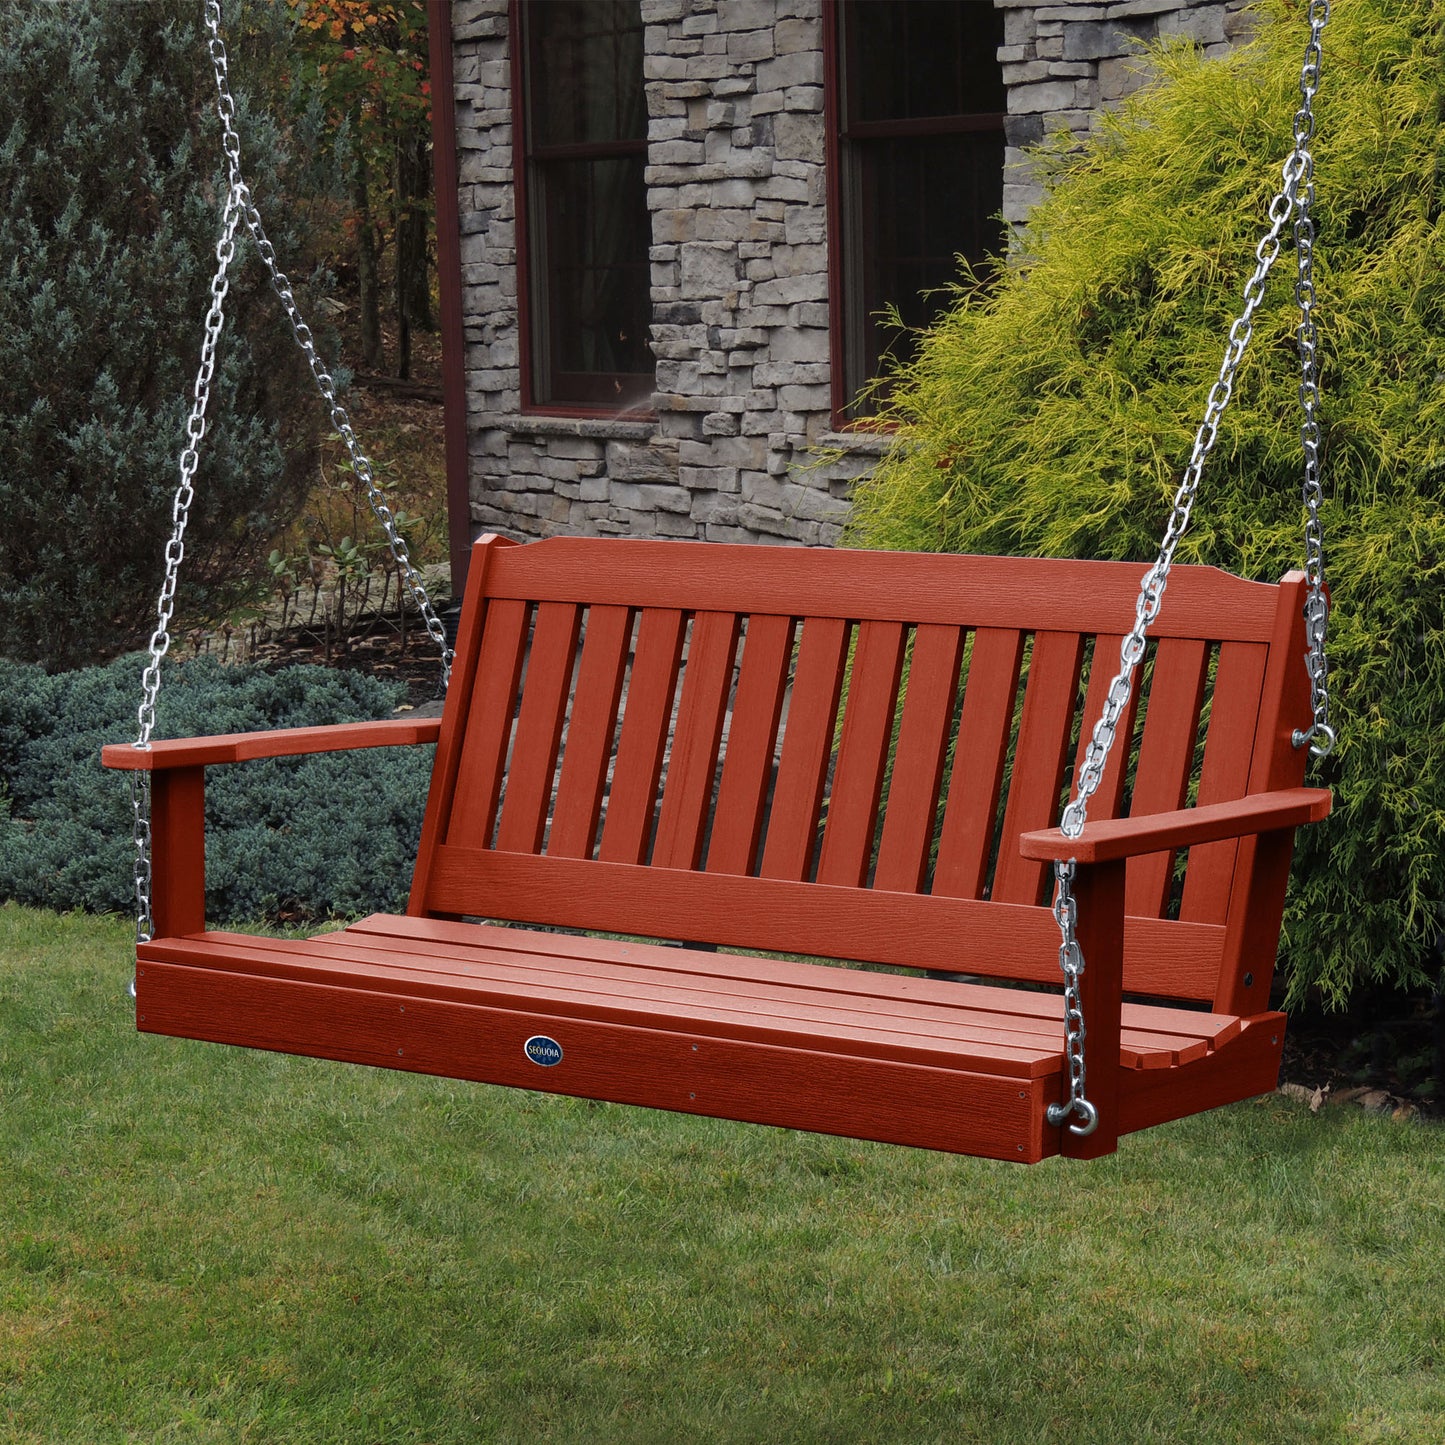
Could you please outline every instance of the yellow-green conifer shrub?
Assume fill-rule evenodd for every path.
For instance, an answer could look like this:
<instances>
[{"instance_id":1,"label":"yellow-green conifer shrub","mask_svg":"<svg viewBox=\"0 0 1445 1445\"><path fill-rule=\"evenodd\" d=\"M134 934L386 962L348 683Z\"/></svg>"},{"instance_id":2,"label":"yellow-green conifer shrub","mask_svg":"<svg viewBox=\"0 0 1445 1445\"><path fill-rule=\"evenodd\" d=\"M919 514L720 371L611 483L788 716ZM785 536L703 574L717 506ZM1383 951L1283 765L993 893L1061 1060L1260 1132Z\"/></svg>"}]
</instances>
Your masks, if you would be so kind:
<instances>
[{"instance_id":1,"label":"yellow-green conifer shrub","mask_svg":"<svg viewBox=\"0 0 1445 1445\"><path fill-rule=\"evenodd\" d=\"M1151 560L1222 354L1291 140L1306 27L1303 4L1275 0L1251 43L1219 61L1176 47L1152 57L1160 76L1078 152L1051 151L1052 186L994 289L961 286L957 303L928 333L882 407L898 442L857 493L851 536L861 546ZM1313 990L1338 1003L1360 982L1416 983L1433 972L1445 901L1445 243L1440 216L1445 179L1445 4L1438 0L1334 0L1316 109L1316 280L1321 338L1333 711L1341 742L1316 776L1336 789L1335 817L1300 836L1283 956L1293 1002ZM1282 251L1179 557L1271 581L1303 560L1294 254Z\"/></svg>"}]
</instances>

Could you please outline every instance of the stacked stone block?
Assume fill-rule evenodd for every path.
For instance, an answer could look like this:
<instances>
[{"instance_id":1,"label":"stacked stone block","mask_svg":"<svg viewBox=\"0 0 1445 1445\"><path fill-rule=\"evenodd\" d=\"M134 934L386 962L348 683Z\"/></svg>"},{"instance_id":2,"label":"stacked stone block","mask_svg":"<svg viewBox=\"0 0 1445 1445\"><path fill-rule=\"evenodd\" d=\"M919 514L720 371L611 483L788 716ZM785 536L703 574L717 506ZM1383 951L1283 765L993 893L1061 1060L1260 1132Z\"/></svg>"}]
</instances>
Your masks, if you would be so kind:
<instances>
[{"instance_id":1,"label":"stacked stone block","mask_svg":"<svg viewBox=\"0 0 1445 1445\"><path fill-rule=\"evenodd\" d=\"M847 507L825 478L795 471L829 424L830 400L822 23L819 0L642 0L649 126L648 192L653 221L652 269L659 434L677 445L678 475L695 535L712 539L820 542L832 539Z\"/></svg>"},{"instance_id":2,"label":"stacked stone block","mask_svg":"<svg viewBox=\"0 0 1445 1445\"><path fill-rule=\"evenodd\" d=\"M1035 0L994 0L995 7L1006 11L1004 41L999 53L1007 95L1004 217L1013 224L1023 223L1044 192L1031 166L1026 150L1061 132L1085 137L1102 113L1145 83L1150 75L1143 47L1161 38L1184 37L1203 49L1207 56L1222 55L1247 36L1252 20L1248 7L1254 0L1122 0L1042 4Z\"/></svg>"},{"instance_id":3,"label":"stacked stone block","mask_svg":"<svg viewBox=\"0 0 1445 1445\"><path fill-rule=\"evenodd\" d=\"M819 545L836 541L852 485L886 445L878 436L832 434L822 0L639 0L645 33L652 326L657 381L650 414L595 418L522 414L509 11L507 0L454 0L452 7L473 526L524 537L560 533L654 535ZM1002 63L1009 96L1005 215L1020 222L1040 193L1021 149L1060 129L1086 134L1096 112L1142 82L1138 42L1181 33L1213 52L1235 41L1247 24L1242 0L1123 0L1047 5L1028 0L994 0L1006 13Z\"/></svg>"}]
</instances>

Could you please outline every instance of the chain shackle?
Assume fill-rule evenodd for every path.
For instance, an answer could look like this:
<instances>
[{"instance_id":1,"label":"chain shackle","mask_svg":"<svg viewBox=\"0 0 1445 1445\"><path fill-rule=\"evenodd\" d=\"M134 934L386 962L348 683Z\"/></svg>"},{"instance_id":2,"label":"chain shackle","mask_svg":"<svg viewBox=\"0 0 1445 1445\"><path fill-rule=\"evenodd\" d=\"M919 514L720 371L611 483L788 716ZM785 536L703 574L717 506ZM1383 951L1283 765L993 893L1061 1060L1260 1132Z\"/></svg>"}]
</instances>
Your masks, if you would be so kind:
<instances>
[{"instance_id":1,"label":"chain shackle","mask_svg":"<svg viewBox=\"0 0 1445 1445\"><path fill-rule=\"evenodd\" d=\"M1120 667L1110 686L1076 778L1074 796L1063 810L1060 827L1066 838L1078 838L1086 823L1088 802L1099 786L1132 690L1133 673L1145 657L1147 630L1159 613L1176 550L1188 526L1207 459L1214 446L1222 418L1232 398L1236 374L1252 337L1254 317L1264 297L1267 278L1280 250L1283 230L1292 217L1298 264L1295 296L1301 315L1297 335L1302 373L1299 395L1303 416L1308 594L1305 610L1314 722L1310 731L1294 733L1295 747L1308 743L1317 755L1327 754L1335 738L1329 723L1324 638L1328 606L1324 588L1323 538L1319 514L1322 491L1320 480L1317 339L1313 316L1313 159L1308 146L1314 135L1313 101L1318 87L1322 54L1320 37L1329 17L1329 0L1311 0L1308 14L1310 30L1299 82L1301 102L1292 122L1293 147L1281 170L1283 186L1268 206L1269 227L1255 248L1255 269L1244 287L1243 306L1230 328L1223 358L1174 499L1156 560L1142 578L1133 626L1120 647ZM1072 892L1075 864L1072 860L1055 862L1055 917L1061 936L1059 959L1065 982L1065 1051L1069 1080L1068 1099L1047 1109L1048 1122L1056 1127L1076 1115L1069 1132L1084 1137L1097 1125L1097 1111L1086 1095L1085 1027L1079 982L1086 966L1076 935L1077 912Z\"/></svg>"}]
</instances>

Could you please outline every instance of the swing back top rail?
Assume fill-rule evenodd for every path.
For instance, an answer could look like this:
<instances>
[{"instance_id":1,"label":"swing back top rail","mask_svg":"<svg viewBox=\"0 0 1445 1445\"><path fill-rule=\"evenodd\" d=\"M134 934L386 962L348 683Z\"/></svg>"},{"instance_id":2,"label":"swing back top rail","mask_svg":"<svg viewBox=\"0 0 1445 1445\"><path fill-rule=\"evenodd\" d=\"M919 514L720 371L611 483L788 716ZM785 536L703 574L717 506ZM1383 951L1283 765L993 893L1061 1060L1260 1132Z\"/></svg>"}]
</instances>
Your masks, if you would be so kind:
<instances>
[{"instance_id":1,"label":"swing back top rail","mask_svg":"<svg viewBox=\"0 0 1445 1445\"><path fill-rule=\"evenodd\" d=\"M570 538L519 545L488 537L476 545L444 718L106 748L107 765L150 770L155 794L155 940L140 948L138 1013L145 1029L1018 1160L1108 1152L1121 1133L1272 1088L1284 1030L1267 1006L1296 824L1325 816L1330 795L1301 787L1306 755L1290 739L1310 719L1302 573L1262 585L1207 568L1177 566L1082 838L1065 840L1056 823L1111 678L1139 589L1139 564ZM258 940L204 931L204 766L256 756L433 741L438 744L407 916L379 917L311 941ZM1076 858L1096 1135L1076 1140L1043 1118L1064 1089L1063 1012L1056 985L1058 937L1048 900L1053 857ZM708 951L717 947L884 965L890 973ZM1013 984L1006 989L918 976L923 971ZM627 942L536 929L625 935Z\"/></svg>"}]
</instances>

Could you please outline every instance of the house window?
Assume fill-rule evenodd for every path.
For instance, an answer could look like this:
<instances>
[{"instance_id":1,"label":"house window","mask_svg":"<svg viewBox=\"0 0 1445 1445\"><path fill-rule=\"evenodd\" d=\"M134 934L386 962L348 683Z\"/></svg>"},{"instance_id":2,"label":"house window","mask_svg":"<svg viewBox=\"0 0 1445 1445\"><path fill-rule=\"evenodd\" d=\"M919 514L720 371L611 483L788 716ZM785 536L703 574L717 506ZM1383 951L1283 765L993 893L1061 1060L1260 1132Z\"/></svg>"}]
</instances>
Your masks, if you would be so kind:
<instances>
[{"instance_id":1,"label":"house window","mask_svg":"<svg viewBox=\"0 0 1445 1445\"><path fill-rule=\"evenodd\" d=\"M1003 14L985 0L838 0L832 9L837 81L831 104L836 142L835 259L840 272L833 287L835 355L842 359L839 407L849 418L868 414L868 400L857 401L860 388L886 368L889 358L906 359L912 349L907 329L927 325L948 304L942 289L959 278L958 255L981 267L1003 249L1002 199L1006 97L997 52L1003 38ZM885 308L896 309L902 327L880 317Z\"/></svg>"},{"instance_id":2,"label":"house window","mask_svg":"<svg viewBox=\"0 0 1445 1445\"><path fill-rule=\"evenodd\" d=\"M519 189L523 282L525 402L532 405L615 410L647 404L653 389L654 365L648 342L650 222L644 183L647 122L643 75L643 31L638 0L519 0L523 59L521 127L525 156Z\"/></svg>"}]
</instances>

